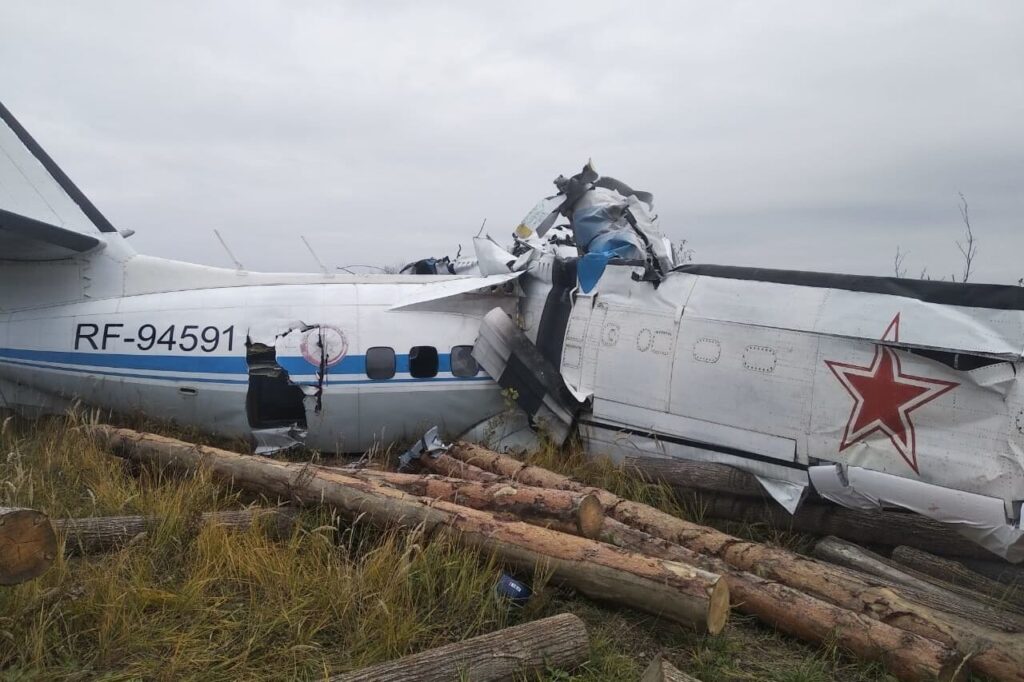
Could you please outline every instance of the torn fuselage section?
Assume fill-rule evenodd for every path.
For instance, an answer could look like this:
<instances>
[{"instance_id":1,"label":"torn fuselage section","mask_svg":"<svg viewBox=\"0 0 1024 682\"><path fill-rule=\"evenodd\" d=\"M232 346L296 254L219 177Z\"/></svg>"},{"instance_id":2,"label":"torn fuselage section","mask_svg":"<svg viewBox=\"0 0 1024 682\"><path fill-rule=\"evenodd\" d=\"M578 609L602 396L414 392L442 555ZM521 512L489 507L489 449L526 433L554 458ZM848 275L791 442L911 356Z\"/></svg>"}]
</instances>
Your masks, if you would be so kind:
<instances>
[{"instance_id":1,"label":"torn fuselage section","mask_svg":"<svg viewBox=\"0 0 1024 682\"><path fill-rule=\"evenodd\" d=\"M276 346L255 342L250 338L247 343L247 359L249 383L246 399L246 415L256 444L255 453L265 455L301 445L307 434L307 421L304 401L305 395L301 388L290 381L288 372L277 362Z\"/></svg>"},{"instance_id":2,"label":"torn fuselage section","mask_svg":"<svg viewBox=\"0 0 1024 682\"><path fill-rule=\"evenodd\" d=\"M522 409L534 430L542 422L550 439L560 442L576 428L586 448L595 455L660 457L724 463L757 476L768 494L793 513L811 490L838 504L859 509L904 508L942 522L995 553L1016 562L1024 560L1022 513L1024 476L1024 384L1021 380L1024 297L1020 288L707 265L677 266L671 243L658 231L652 196L596 174L589 164L577 176L555 180L560 193L541 202L515 230L511 249L481 239L476 247L482 273L525 270L517 282L521 293L517 315L488 314L483 320L473 355Z\"/></svg>"},{"instance_id":3,"label":"torn fuselage section","mask_svg":"<svg viewBox=\"0 0 1024 682\"><path fill-rule=\"evenodd\" d=\"M275 327L281 331L250 330L247 340L247 362L249 373L249 384L246 401L246 414L256 445L256 454L269 454L304 444L307 437L310 417L319 417L323 410L323 396L330 369L347 354L348 342L343 332L335 327L295 322Z\"/></svg>"}]
</instances>

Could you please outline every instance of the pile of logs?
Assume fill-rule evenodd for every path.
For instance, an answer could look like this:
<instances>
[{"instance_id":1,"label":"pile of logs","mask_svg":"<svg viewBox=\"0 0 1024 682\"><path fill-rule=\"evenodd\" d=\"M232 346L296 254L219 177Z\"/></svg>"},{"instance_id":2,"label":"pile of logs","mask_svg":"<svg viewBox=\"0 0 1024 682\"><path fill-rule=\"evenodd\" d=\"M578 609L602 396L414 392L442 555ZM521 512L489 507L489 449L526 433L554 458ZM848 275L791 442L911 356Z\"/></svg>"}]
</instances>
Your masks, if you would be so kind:
<instances>
[{"instance_id":1,"label":"pile of logs","mask_svg":"<svg viewBox=\"0 0 1024 682\"><path fill-rule=\"evenodd\" d=\"M889 559L833 537L819 542L813 558L699 525L564 476L470 444L455 443L445 455L421 457L417 475L351 468L342 469L259 458L114 427L98 426L93 432L111 452L142 464L187 471L203 468L228 485L289 504L331 507L343 515L381 525L422 529L425 533L449 533L462 544L491 553L507 565L526 573L541 568L555 580L592 598L643 611L706 634L722 632L732 607L792 636L811 643L835 643L848 654L879 663L900 680L960 679L970 671L992 679L1024 681L1024 603L1003 581L1010 569L984 576L975 572L970 553L955 563L916 548L896 547ZM78 522L57 524L68 551L86 551L100 542ZM706 489L745 487L743 476L711 469L707 475ZM462 661L460 649L431 658L386 664L424 666ZM120 545L143 532L150 521L118 522L126 530L112 543ZM402 666L337 679L401 679ZM568 655L581 647L567 620L565 640L546 636ZM668 665L655 662L649 679L686 679ZM728 498L748 507L765 504L752 493Z\"/></svg>"},{"instance_id":2,"label":"pile of logs","mask_svg":"<svg viewBox=\"0 0 1024 682\"><path fill-rule=\"evenodd\" d=\"M330 505L342 513L382 523L454 532L462 543L494 553L504 562L528 571L539 565L548 566L554 578L593 598L643 610L703 632L719 633L726 624L730 600L735 608L802 640L818 643L833 641L854 656L883 663L896 676L905 680L952 679L971 670L998 680L1024 680L1024 641L1013 616L989 605L980 608L984 621L962 611L962 605L892 579L734 537L712 528L695 524L600 489L585 486L563 476L472 445L457 443L447 454L420 459L424 475L336 469L250 457L152 435L104 427L96 429L110 449L136 461L181 469L204 467L232 485L301 504Z\"/></svg>"}]
</instances>

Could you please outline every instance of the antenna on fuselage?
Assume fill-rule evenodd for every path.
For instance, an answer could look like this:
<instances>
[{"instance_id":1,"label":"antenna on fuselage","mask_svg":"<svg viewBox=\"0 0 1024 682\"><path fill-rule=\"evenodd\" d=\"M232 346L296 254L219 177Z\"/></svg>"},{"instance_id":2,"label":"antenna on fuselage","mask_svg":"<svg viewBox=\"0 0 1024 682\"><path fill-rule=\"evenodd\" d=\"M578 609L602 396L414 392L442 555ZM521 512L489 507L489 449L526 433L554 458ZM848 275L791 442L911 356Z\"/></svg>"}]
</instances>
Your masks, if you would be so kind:
<instances>
[{"instance_id":1,"label":"antenna on fuselage","mask_svg":"<svg viewBox=\"0 0 1024 682\"><path fill-rule=\"evenodd\" d=\"M352 268L365 268L377 270L386 274L391 274L387 268L380 267L380 266L371 265L351 264L353 265L341 266L337 266L336 269L343 271L349 274L361 274L352 271Z\"/></svg>"},{"instance_id":2,"label":"antenna on fuselage","mask_svg":"<svg viewBox=\"0 0 1024 682\"><path fill-rule=\"evenodd\" d=\"M234 255L217 229L213 229L215 234L220 243L235 265L238 271L243 271L245 270L244 266Z\"/></svg>"},{"instance_id":3,"label":"antenna on fuselage","mask_svg":"<svg viewBox=\"0 0 1024 682\"><path fill-rule=\"evenodd\" d=\"M317 255L304 235L300 235L300 239L301 239L312 256L319 266L322 272L325 277L333 277L333 273L330 273L327 267Z\"/></svg>"}]
</instances>

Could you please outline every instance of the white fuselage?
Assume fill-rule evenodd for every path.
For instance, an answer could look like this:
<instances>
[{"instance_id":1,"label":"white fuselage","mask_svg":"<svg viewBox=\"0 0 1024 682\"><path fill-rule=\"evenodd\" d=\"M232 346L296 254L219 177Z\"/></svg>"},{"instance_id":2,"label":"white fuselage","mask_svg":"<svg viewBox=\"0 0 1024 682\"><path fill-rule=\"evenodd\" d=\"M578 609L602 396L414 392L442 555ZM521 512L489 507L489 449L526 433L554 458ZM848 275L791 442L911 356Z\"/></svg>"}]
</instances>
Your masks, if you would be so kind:
<instances>
[{"instance_id":1,"label":"white fuselage","mask_svg":"<svg viewBox=\"0 0 1024 682\"><path fill-rule=\"evenodd\" d=\"M146 413L226 436L247 437L260 430L294 425L307 431L306 445L333 451L356 451L417 436L435 423L456 436L504 409L499 387L483 372L465 367L466 352L453 373L451 350L473 346L482 312L515 301L503 292L461 295L457 305L434 304L433 309L389 309L425 288L461 278L402 276L358 276L262 275L188 265L135 256L123 266L125 291L111 290L109 297L73 296L81 286L76 263L30 264L36 273L50 272L53 289L78 300L45 305L37 286L23 305L9 299L0 315L0 387L6 403L51 411L72 399L125 413ZM393 351L393 375L367 375L366 350L373 348L386 365L388 348ZM267 384L267 357L283 372ZM255 381L267 389L250 396ZM112 261L92 268L121 267ZM410 366L410 349L420 358ZM23 275L6 268L11 278ZM203 288L184 288L194 282Z\"/></svg>"}]
</instances>

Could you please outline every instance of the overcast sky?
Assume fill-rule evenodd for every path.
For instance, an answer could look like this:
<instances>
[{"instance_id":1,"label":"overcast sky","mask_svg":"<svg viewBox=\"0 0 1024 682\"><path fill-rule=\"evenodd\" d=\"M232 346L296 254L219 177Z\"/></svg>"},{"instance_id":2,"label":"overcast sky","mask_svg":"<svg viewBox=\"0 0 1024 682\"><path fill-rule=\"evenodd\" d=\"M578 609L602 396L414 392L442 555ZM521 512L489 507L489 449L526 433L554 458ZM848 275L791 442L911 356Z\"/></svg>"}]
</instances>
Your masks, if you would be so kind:
<instances>
[{"instance_id":1,"label":"overcast sky","mask_svg":"<svg viewBox=\"0 0 1024 682\"><path fill-rule=\"evenodd\" d=\"M702 262L891 275L896 246L909 253L904 265L914 277L925 267L936 278L960 270L958 191L967 197L979 246L976 281L1014 283L1024 275L1024 2L627 2L268 2L34 2L0 4L0 98L115 225L138 231L131 243L148 254L230 266L212 231L218 228L240 260L251 269L316 270L298 235L306 235L329 265L388 264L468 248L482 220L501 242L560 173L571 174L591 157L598 171L654 193L663 231L688 241Z\"/></svg>"}]
</instances>

